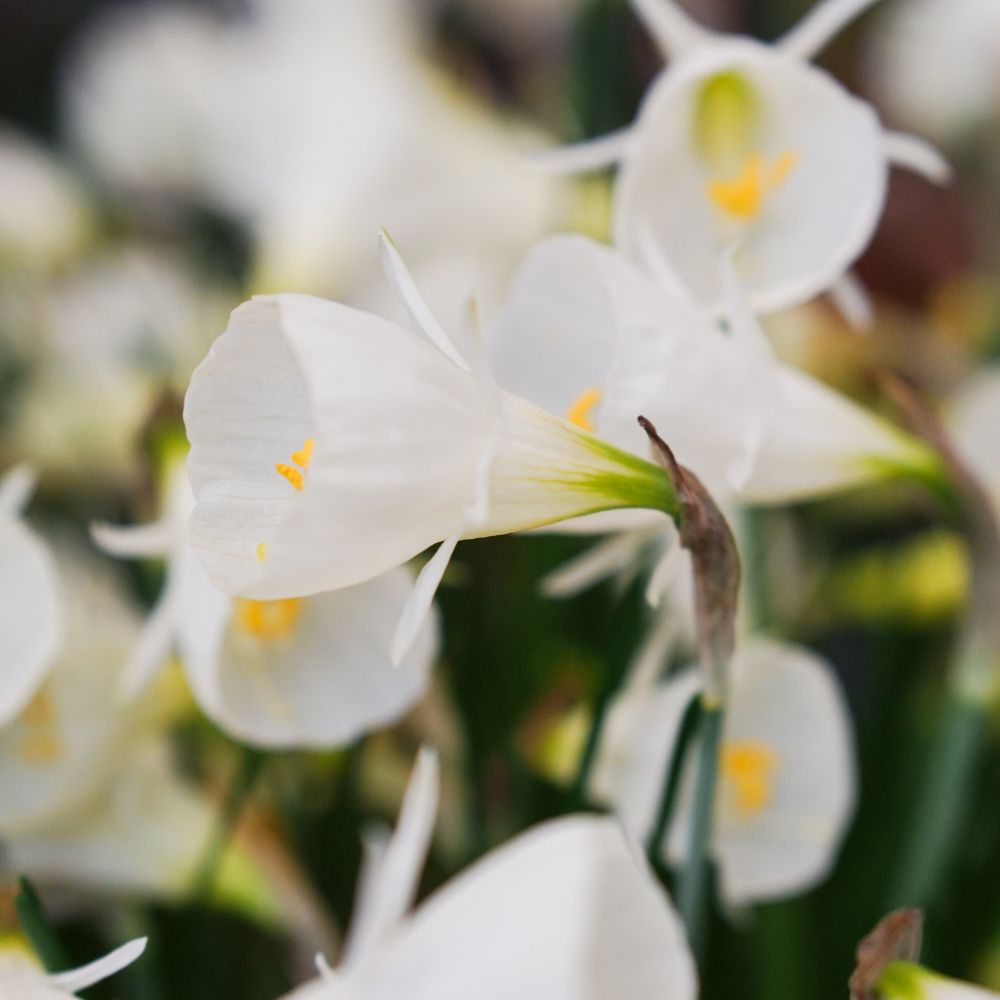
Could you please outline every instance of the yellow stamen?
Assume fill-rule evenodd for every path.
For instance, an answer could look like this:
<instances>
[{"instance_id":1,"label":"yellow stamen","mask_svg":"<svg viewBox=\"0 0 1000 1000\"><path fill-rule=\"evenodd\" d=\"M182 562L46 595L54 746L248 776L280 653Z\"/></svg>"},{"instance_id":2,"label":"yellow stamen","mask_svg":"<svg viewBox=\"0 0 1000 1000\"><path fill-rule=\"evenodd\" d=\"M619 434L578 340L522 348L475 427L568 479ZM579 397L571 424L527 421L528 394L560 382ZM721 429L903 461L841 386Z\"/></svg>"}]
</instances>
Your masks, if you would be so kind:
<instances>
[{"instance_id":1,"label":"yellow stamen","mask_svg":"<svg viewBox=\"0 0 1000 1000\"><path fill-rule=\"evenodd\" d=\"M569 422L590 433L594 433L594 426L591 416L591 411L600 401L602 397L602 391L595 387L583 392L571 405L567 413L566 418Z\"/></svg>"},{"instance_id":2,"label":"yellow stamen","mask_svg":"<svg viewBox=\"0 0 1000 1000\"><path fill-rule=\"evenodd\" d=\"M293 462L298 465L304 470L308 468L311 460L314 446L314 439L308 438L304 443L302 449L293 453L291 457Z\"/></svg>"},{"instance_id":3,"label":"yellow stamen","mask_svg":"<svg viewBox=\"0 0 1000 1000\"><path fill-rule=\"evenodd\" d=\"M304 484L304 473L298 469L283 463L277 463L274 468L278 473L288 480L297 491L302 491Z\"/></svg>"},{"instance_id":4,"label":"yellow stamen","mask_svg":"<svg viewBox=\"0 0 1000 1000\"><path fill-rule=\"evenodd\" d=\"M307 438L301 449L292 453L291 460L295 466L282 463L276 463L274 468L282 476L298 491L303 490L305 479L305 471L310 464L314 447L314 438Z\"/></svg>"},{"instance_id":5,"label":"yellow stamen","mask_svg":"<svg viewBox=\"0 0 1000 1000\"><path fill-rule=\"evenodd\" d=\"M261 542L256 545L256 557L258 561L263 563L267 557L267 551L268 547L266 543Z\"/></svg>"},{"instance_id":6,"label":"yellow stamen","mask_svg":"<svg viewBox=\"0 0 1000 1000\"><path fill-rule=\"evenodd\" d=\"M293 631L302 610L302 600L297 598L290 598L263 601L243 598L236 598L234 613L236 624L242 631L260 640L267 641L288 637Z\"/></svg>"},{"instance_id":7,"label":"yellow stamen","mask_svg":"<svg viewBox=\"0 0 1000 1000\"><path fill-rule=\"evenodd\" d=\"M723 776L732 789L736 811L745 817L754 815L770 803L773 792L773 776L780 762L778 755L766 745L752 742L734 742L724 747L721 757L721 767Z\"/></svg>"},{"instance_id":8,"label":"yellow stamen","mask_svg":"<svg viewBox=\"0 0 1000 1000\"><path fill-rule=\"evenodd\" d=\"M790 150L781 154L768 169L761 154L755 152L747 158L739 175L728 181L712 181L707 184L707 194L712 201L724 214L743 221L751 221L759 215L766 195L782 185L798 162L798 154Z\"/></svg>"},{"instance_id":9,"label":"yellow stamen","mask_svg":"<svg viewBox=\"0 0 1000 1000\"><path fill-rule=\"evenodd\" d=\"M64 753L64 745L58 730L58 719L55 705L48 693L44 690L37 693L22 714L20 720L23 726L28 730L18 748L18 755L23 762L30 765L40 765L52 763Z\"/></svg>"}]
</instances>

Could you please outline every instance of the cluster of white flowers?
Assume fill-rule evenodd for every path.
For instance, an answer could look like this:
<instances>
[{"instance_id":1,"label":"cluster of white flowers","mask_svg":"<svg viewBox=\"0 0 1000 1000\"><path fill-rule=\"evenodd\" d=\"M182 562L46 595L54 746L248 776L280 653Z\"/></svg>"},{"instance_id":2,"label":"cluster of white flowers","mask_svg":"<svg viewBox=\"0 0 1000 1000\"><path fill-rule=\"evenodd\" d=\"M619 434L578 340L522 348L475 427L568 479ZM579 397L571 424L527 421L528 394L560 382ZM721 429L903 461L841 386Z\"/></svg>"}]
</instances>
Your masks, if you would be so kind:
<instances>
[{"instance_id":1,"label":"cluster of white flowers","mask_svg":"<svg viewBox=\"0 0 1000 1000\"><path fill-rule=\"evenodd\" d=\"M82 543L28 522L36 473L13 464L0 481L0 831L7 865L34 878L96 892L175 898L192 886L218 810L170 756L167 730L194 704L224 734L256 749L339 749L398 720L431 695L446 622L434 600L461 540L541 530L601 538L542 582L549 596L569 596L604 578L642 575L652 624L625 679L592 723L592 759L579 794L604 815L566 815L521 833L414 907L439 808L439 756L420 750L393 835L368 837L351 928L335 968L320 955L317 975L287 1000L696 998L698 972L685 927L660 879L691 862L704 777L695 763L709 736L686 731L693 702L723 712L705 850L715 862L724 912L805 892L830 873L860 796L851 719L835 670L818 654L741 619L722 683L686 661L707 627L682 542L688 512L674 475L650 454L649 422L737 528L746 510L823 497L876 482L941 482L948 474L935 448L778 355L760 318L827 295L853 326L871 322L871 303L852 269L878 229L894 165L944 184L951 171L925 140L884 127L875 109L810 60L875 0L822 0L775 44L717 33L695 22L674 0L631 0L665 60L628 128L573 146L537 151L547 140L530 130L500 128L476 106L456 102L418 54L422 21L398 0L254 0L242 19L171 5L111 13L75 52L65 75L68 135L107 197L162 225L186 199L240 220L252 235L247 297L209 348L231 281L207 277L158 245L122 237L86 261L80 248L96 237L86 194L63 168L12 130L0 130L0 234L2 348L31 371L3 445L51 482L135 484L134 448L165 385L182 391L187 447L159 461L155 503L104 509L89 531L102 555L162 567L160 590L143 622L108 561L82 552ZM987 372L971 383L950 418L957 445L1000 509L999 375ZM42 1000L73 994L136 960L146 943L138 939L83 969L47 974L20 942L0 948L0 996ZM294 925L293 908L264 870L261 849L235 838L214 881L217 896ZM570 194L560 175L612 167L610 241L553 229ZM887 1000L977 993L904 961L888 964L877 987ZM949 118L948 94L903 94L934 119ZM967 25L998 12L970 1ZM912 0L929 24L944 5ZM670 773L676 772L672 814L662 814ZM83 343L75 331L96 323L101 338Z\"/></svg>"}]
</instances>

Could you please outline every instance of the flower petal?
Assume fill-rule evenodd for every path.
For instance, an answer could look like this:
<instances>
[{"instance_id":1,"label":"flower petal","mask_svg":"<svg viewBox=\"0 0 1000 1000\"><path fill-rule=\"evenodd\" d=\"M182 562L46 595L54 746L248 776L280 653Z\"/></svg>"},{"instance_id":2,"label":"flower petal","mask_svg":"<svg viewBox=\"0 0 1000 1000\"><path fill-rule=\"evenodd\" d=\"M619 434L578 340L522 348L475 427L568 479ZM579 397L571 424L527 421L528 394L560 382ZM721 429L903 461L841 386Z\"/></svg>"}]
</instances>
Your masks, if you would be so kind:
<instances>
[{"instance_id":1,"label":"flower petal","mask_svg":"<svg viewBox=\"0 0 1000 1000\"><path fill-rule=\"evenodd\" d=\"M58 988L71 993L77 992L108 978L137 960L144 952L148 939L144 937L135 939L116 949L102 958L81 967L61 973L50 975L47 980Z\"/></svg>"}]
</instances>

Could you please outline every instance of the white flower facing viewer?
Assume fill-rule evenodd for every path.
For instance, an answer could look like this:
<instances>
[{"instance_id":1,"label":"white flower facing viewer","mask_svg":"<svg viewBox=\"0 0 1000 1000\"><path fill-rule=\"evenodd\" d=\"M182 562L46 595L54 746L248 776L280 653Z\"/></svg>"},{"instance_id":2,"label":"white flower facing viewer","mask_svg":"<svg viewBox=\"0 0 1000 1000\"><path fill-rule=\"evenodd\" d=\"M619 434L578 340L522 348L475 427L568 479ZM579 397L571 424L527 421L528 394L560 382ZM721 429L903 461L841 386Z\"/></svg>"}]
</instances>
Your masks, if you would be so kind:
<instances>
[{"instance_id":1,"label":"white flower facing viewer","mask_svg":"<svg viewBox=\"0 0 1000 1000\"><path fill-rule=\"evenodd\" d=\"M855 806L855 771L852 737L846 708L829 665L803 648L757 639L738 646L732 667L730 700L720 757L720 782L711 844L719 868L721 893L728 904L741 905L803 892L827 875ZM619 696L610 709L591 786L594 797L613 806L632 835L645 840L652 834L665 776L686 707L700 688L697 673L690 671L655 686L636 684ZM689 796L683 785L678 807L661 850L666 861L677 865L684 860L688 830Z\"/></svg>"},{"instance_id":2,"label":"white flower facing viewer","mask_svg":"<svg viewBox=\"0 0 1000 1000\"><path fill-rule=\"evenodd\" d=\"M799 25L772 46L748 38L715 34L692 22L673 0L633 0L633 5L670 61L648 90L634 124L620 132L542 157L555 168L586 169L619 162L613 213L615 243L647 267L671 272L698 301L717 312L725 299L718 264L726 249L735 247L735 266L756 311L774 311L806 300L835 286L869 242L882 212L890 163L905 165L941 182L949 170L935 151L915 137L885 131L872 107L848 93L837 81L808 62L842 26L875 0L822 0Z\"/></svg>"},{"instance_id":3,"label":"white flower facing viewer","mask_svg":"<svg viewBox=\"0 0 1000 1000\"><path fill-rule=\"evenodd\" d=\"M542 824L486 856L409 913L433 829L438 789L436 757L425 749L417 760L395 834L386 842L369 844L358 900L342 961L335 970L320 961L321 977L289 995L288 1000L435 1000L454 997L466 1000L505 1000L514 996L530 1000L592 1000L627 996L631 1000L693 1000L696 990L694 966L679 921L668 899L630 848L614 820L578 815Z\"/></svg>"}]
</instances>

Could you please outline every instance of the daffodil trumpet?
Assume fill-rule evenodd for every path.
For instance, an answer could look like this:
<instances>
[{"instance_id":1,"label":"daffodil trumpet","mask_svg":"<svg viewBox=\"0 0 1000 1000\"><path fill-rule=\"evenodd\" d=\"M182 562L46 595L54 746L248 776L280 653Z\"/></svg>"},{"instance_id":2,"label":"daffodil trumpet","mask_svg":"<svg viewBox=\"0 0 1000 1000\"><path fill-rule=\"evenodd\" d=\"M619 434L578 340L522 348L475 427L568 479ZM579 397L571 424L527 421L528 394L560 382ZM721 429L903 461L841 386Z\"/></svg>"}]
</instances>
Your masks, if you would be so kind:
<instances>
[{"instance_id":1,"label":"daffodil trumpet","mask_svg":"<svg viewBox=\"0 0 1000 1000\"><path fill-rule=\"evenodd\" d=\"M196 504L190 521L193 546L210 580L227 594L262 600L297 597L360 583L403 563L437 542L442 544L421 572L392 648L395 661L408 649L459 539L519 531L599 511L645 507L675 517L677 498L662 469L497 386L487 363L472 307L459 334L452 339L435 320L392 244L383 236L379 242L387 275L410 320L411 329L337 303L301 295L265 295L240 306L192 378L185 402L185 420L191 446L188 467Z\"/></svg>"}]
</instances>

